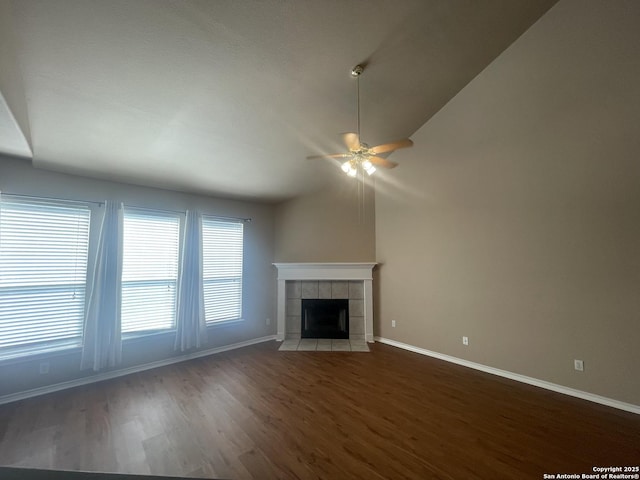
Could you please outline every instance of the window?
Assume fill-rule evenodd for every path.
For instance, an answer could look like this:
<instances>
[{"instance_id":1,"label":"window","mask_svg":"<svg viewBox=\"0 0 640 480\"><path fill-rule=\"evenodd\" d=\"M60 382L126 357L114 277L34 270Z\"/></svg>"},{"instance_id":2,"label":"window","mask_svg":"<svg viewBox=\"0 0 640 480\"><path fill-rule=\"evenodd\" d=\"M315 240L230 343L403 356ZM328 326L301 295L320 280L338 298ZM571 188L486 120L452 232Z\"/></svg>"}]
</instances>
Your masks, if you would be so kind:
<instances>
[{"instance_id":1,"label":"window","mask_svg":"<svg viewBox=\"0 0 640 480\"><path fill-rule=\"evenodd\" d=\"M0 201L0 357L5 357L41 351L62 346L81 346L84 319L90 216L89 206L69 202L41 201L4 197Z\"/></svg>"},{"instance_id":2,"label":"window","mask_svg":"<svg viewBox=\"0 0 640 480\"><path fill-rule=\"evenodd\" d=\"M228 221L205 216L202 220L203 252L203 276L205 315L207 325L228 320L240 319L242 315L242 280L243 258L243 223Z\"/></svg>"},{"instance_id":3,"label":"window","mask_svg":"<svg viewBox=\"0 0 640 480\"><path fill-rule=\"evenodd\" d=\"M122 333L135 333L171 329L175 327L176 289L178 270L179 238L180 220L179 216L165 213L126 208L124 214L121 325Z\"/></svg>"}]
</instances>

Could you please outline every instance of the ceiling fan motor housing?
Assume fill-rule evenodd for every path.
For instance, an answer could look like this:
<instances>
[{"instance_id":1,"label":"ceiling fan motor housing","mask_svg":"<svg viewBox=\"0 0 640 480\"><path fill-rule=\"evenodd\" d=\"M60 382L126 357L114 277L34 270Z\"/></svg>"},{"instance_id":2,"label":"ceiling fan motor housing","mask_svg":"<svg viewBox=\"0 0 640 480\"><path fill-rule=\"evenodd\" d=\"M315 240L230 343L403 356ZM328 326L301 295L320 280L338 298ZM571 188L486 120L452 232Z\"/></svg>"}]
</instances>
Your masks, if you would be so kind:
<instances>
[{"instance_id":1,"label":"ceiling fan motor housing","mask_svg":"<svg viewBox=\"0 0 640 480\"><path fill-rule=\"evenodd\" d=\"M351 74L352 76L357 77L364 71L364 67L360 65L357 65L352 69Z\"/></svg>"}]
</instances>

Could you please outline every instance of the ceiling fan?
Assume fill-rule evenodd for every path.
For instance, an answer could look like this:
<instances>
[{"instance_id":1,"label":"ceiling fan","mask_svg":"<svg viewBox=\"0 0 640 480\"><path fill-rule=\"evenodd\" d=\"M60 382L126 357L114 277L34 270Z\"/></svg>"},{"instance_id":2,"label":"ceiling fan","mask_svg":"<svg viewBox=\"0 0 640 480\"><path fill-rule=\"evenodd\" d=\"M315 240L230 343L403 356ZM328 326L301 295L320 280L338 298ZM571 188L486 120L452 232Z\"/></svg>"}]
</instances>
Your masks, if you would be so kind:
<instances>
[{"instance_id":1,"label":"ceiling fan","mask_svg":"<svg viewBox=\"0 0 640 480\"><path fill-rule=\"evenodd\" d=\"M376 171L376 166L389 169L394 168L399 164L378 156L379 154L391 152L401 148L411 147L414 143L409 139L403 139L393 142L376 146L370 147L365 143L360 141L360 109L359 78L364 70L363 65L357 65L351 70L351 75L356 78L357 100L357 133L352 132L343 134L343 140L349 152L342 153L308 156L307 159L333 158L338 159L345 159L341 167L346 174L352 177L356 177L359 173L371 175Z\"/></svg>"}]
</instances>

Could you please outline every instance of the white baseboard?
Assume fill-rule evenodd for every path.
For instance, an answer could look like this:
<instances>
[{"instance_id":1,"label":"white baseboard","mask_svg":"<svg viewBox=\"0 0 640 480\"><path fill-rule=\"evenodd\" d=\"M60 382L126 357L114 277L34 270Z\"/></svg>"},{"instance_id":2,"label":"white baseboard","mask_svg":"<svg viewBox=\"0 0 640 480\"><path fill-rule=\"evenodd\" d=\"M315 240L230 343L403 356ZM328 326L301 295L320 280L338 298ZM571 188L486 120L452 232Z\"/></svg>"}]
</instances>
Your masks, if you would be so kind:
<instances>
[{"instance_id":1,"label":"white baseboard","mask_svg":"<svg viewBox=\"0 0 640 480\"><path fill-rule=\"evenodd\" d=\"M102 373L42 387L16 393L5 395L0 397L0 405L58 391L79 386L102 381L151 369L223 352L277 339L275 334L245 341L190 353L153 362Z\"/></svg>"},{"instance_id":2,"label":"white baseboard","mask_svg":"<svg viewBox=\"0 0 640 480\"><path fill-rule=\"evenodd\" d=\"M463 366L531 385L589 401L637 414L640 414L640 406L620 401L545 381L488 366L440 353L428 350L393 340L382 337L375 337L376 341L416 353L432 357Z\"/></svg>"}]
</instances>

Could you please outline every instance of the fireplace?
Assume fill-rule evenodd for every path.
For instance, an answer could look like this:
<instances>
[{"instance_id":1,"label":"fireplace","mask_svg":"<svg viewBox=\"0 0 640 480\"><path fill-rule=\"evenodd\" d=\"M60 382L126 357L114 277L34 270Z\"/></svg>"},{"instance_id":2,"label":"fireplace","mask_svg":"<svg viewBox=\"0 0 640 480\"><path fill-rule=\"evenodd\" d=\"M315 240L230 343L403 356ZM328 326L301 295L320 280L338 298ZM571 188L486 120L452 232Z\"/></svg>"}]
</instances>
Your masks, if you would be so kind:
<instances>
[{"instance_id":1,"label":"fireplace","mask_svg":"<svg viewBox=\"0 0 640 480\"><path fill-rule=\"evenodd\" d=\"M320 338L343 339L349 339L349 299L302 299L301 324L301 338Z\"/></svg>"},{"instance_id":2,"label":"fireplace","mask_svg":"<svg viewBox=\"0 0 640 480\"><path fill-rule=\"evenodd\" d=\"M362 339L373 343L373 302L372 271L377 263L274 263L278 270L277 291L277 340L301 338L302 334L302 304L302 300L315 299L348 300L348 337L349 341Z\"/></svg>"}]
</instances>

